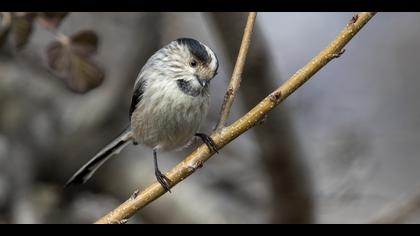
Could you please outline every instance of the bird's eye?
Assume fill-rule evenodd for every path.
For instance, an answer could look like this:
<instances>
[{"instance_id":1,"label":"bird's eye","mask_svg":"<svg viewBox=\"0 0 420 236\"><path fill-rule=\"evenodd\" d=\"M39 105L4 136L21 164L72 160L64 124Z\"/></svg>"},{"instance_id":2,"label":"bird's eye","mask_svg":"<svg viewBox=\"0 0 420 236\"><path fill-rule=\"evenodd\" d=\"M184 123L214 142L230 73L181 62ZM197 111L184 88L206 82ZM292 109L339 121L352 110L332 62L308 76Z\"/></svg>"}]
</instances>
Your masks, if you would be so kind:
<instances>
[{"instance_id":1,"label":"bird's eye","mask_svg":"<svg viewBox=\"0 0 420 236\"><path fill-rule=\"evenodd\" d=\"M197 61L196 60L192 60L190 63L191 68L192 67L196 67L197 65Z\"/></svg>"}]
</instances>

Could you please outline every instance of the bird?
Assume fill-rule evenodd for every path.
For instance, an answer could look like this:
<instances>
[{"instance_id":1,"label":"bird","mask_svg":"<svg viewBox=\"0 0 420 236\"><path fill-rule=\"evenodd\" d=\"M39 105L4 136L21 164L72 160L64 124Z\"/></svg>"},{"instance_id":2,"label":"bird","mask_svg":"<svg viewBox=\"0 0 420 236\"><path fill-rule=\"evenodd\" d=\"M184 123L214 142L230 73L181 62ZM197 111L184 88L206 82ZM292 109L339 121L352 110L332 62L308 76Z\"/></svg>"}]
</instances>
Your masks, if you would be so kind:
<instances>
[{"instance_id":1,"label":"bird","mask_svg":"<svg viewBox=\"0 0 420 236\"><path fill-rule=\"evenodd\" d=\"M185 37L173 40L154 53L146 62L140 71L134 84L131 103L129 111L129 123L127 128L116 138L102 149L89 161L78 170L66 183L66 187L75 184L83 184L89 180L102 164L117 154L130 143L134 145L141 145L151 148L153 152L155 176L157 180L165 190L170 192L171 180L161 172L158 166L158 153L179 150L189 145L195 137L200 138L211 151L218 152L218 147L209 135L199 132L200 127L205 120L209 108L210 98L209 86L211 81L217 74L219 66L219 61L213 50L203 43L195 39Z\"/></svg>"}]
</instances>

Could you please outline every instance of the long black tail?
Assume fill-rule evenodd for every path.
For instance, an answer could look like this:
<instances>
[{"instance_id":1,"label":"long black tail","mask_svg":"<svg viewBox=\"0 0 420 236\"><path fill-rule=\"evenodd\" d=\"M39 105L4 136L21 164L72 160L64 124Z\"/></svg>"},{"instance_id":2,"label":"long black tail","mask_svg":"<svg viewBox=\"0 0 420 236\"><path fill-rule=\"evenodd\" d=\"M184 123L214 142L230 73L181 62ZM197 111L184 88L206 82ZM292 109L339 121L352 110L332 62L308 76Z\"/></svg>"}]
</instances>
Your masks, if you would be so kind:
<instances>
[{"instance_id":1,"label":"long black tail","mask_svg":"<svg viewBox=\"0 0 420 236\"><path fill-rule=\"evenodd\" d=\"M129 144L129 142L132 138L132 134L129 128L119 136L101 150L88 162L83 166L66 182L65 187L67 187L73 184L83 184L94 174L96 170L112 156L119 153L123 148Z\"/></svg>"}]
</instances>

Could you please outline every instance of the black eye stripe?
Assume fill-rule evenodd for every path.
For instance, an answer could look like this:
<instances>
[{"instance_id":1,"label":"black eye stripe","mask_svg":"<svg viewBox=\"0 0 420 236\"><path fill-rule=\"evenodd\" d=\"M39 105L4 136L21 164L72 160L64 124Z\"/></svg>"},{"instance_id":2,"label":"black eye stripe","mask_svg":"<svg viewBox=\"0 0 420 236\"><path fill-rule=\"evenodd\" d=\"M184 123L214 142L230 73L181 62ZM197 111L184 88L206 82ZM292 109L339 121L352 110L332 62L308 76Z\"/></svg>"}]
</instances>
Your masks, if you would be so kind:
<instances>
[{"instance_id":1,"label":"black eye stripe","mask_svg":"<svg viewBox=\"0 0 420 236\"><path fill-rule=\"evenodd\" d=\"M177 80L177 84L179 89L184 93L191 96L196 97L201 94L201 91L193 88L190 83L190 82L187 81L182 79L178 79L180 80Z\"/></svg>"}]
</instances>

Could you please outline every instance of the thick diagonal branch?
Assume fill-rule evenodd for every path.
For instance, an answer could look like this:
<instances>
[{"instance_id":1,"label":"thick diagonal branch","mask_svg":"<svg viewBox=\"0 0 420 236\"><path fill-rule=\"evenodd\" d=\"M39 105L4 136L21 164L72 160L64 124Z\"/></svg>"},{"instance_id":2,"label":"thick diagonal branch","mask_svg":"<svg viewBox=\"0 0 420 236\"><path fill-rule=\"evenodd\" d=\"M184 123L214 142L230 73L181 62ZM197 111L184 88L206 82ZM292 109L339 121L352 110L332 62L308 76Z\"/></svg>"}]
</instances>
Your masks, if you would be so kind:
<instances>
[{"instance_id":1,"label":"thick diagonal branch","mask_svg":"<svg viewBox=\"0 0 420 236\"><path fill-rule=\"evenodd\" d=\"M340 55L344 47L374 15L374 13L360 13L352 18L351 20L338 36L322 51L307 64L277 89L270 94L245 115L231 125L215 133L211 136L220 149L248 130L256 125L272 110L280 103L307 81L330 61ZM166 192L159 183L155 182L145 189L135 197L129 199L96 222L104 224L108 223L123 222L144 207L160 197ZM204 164L214 153L209 151L206 145L201 145L185 159L168 172L167 175L171 181L172 187L179 183L192 174Z\"/></svg>"}]
</instances>

